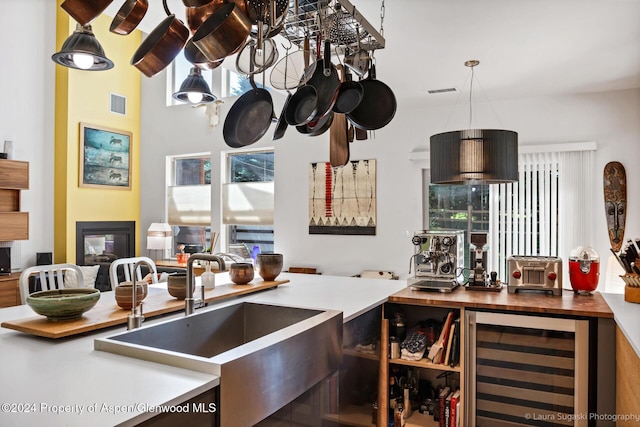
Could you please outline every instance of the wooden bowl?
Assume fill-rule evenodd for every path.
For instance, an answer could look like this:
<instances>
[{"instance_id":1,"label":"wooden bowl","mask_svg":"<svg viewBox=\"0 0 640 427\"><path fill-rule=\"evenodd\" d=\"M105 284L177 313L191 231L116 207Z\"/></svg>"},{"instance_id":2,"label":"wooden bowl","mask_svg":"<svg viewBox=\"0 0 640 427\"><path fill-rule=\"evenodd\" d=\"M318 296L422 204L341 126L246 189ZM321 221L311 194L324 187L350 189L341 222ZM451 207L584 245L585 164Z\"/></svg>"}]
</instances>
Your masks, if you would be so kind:
<instances>
[{"instance_id":1,"label":"wooden bowl","mask_svg":"<svg viewBox=\"0 0 640 427\"><path fill-rule=\"evenodd\" d=\"M41 315L46 316L49 321L63 321L76 319L81 317L83 313L94 307L100 297L100 290L92 288L65 288L63 289L51 290L36 292L27 296L26 303L37 313Z\"/></svg>"},{"instance_id":2,"label":"wooden bowl","mask_svg":"<svg viewBox=\"0 0 640 427\"><path fill-rule=\"evenodd\" d=\"M116 287L115 292L115 298L117 305L124 309L129 310L132 308L132 299L133 295L132 292L133 282L122 282ZM148 291L148 286L146 282L137 282L136 289L136 306L138 306L147 295Z\"/></svg>"},{"instance_id":3,"label":"wooden bowl","mask_svg":"<svg viewBox=\"0 0 640 427\"><path fill-rule=\"evenodd\" d=\"M256 259L258 266L258 272L261 277L266 281L273 281L281 273L283 266L283 255L274 253L262 253L257 255Z\"/></svg>"},{"instance_id":4,"label":"wooden bowl","mask_svg":"<svg viewBox=\"0 0 640 427\"><path fill-rule=\"evenodd\" d=\"M176 274L172 274L168 276L167 285L167 289L170 295L176 298L181 300L186 298L186 273L180 273Z\"/></svg>"},{"instance_id":5,"label":"wooden bowl","mask_svg":"<svg viewBox=\"0 0 640 427\"><path fill-rule=\"evenodd\" d=\"M253 264L249 263L232 263L229 268L229 275L232 282L236 284L246 284L253 280L254 276L254 268Z\"/></svg>"}]
</instances>

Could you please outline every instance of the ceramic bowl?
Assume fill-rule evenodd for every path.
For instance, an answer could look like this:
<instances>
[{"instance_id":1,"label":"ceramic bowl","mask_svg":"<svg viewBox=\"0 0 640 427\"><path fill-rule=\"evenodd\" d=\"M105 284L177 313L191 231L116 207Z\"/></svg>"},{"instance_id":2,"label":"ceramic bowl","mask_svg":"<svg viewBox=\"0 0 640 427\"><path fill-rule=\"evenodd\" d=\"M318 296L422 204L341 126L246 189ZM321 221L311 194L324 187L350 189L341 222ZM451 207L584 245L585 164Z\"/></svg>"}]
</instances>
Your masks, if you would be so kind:
<instances>
[{"instance_id":1,"label":"ceramic bowl","mask_svg":"<svg viewBox=\"0 0 640 427\"><path fill-rule=\"evenodd\" d=\"M266 281L273 281L281 273L283 266L283 255L274 253L261 253L256 256L256 259L258 267L258 272L261 277Z\"/></svg>"},{"instance_id":2,"label":"ceramic bowl","mask_svg":"<svg viewBox=\"0 0 640 427\"><path fill-rule=\"evenodd\" d=\"M168 276L167 285L167 289L170 295L178 299L186 299L186 273L179 273L177 274L172 274Z\"/></svg>"},{"instance_id":3,"label":"ceramic bowl","mask_svg":"<svg viewBox=\"0 0 640 427\"><path fill-rule=\"evenodd\" d=\"M66 288L62 289L36 292L27 296L26 302L36 313L46 316L49 321L61 321L77 319L81 317L83 313L94 307L100 297L100 290L92 288Z\"/></svg>"},{"instance_id":4,"label":"ceramic bowl","mask_svg":"<svg viewBox=\"0 0 640 427\"><path fill-rule=\"evenodd\" d=\"M253 280L254 276L254 268L253 264L249 263L232 263L229 268L229 275L232 282L236 284L246 284Z\"/></svg>"},{"instance_id":5,"label":"ceramic bowl","mask_svg":"<svg viewBox=\"0 0 640 427\"><path fill-rule=\"evenodd\" d=\"M132 308L132 299L133 295L132 291L133 283L131 282L122 282L116 287L115 292L115 297L117 305L124 309L129 310ZM148 286L146 282L137 282L136 291L136 305L137 307L147 295L148 290Z\"/></svg>"}]
</instances>

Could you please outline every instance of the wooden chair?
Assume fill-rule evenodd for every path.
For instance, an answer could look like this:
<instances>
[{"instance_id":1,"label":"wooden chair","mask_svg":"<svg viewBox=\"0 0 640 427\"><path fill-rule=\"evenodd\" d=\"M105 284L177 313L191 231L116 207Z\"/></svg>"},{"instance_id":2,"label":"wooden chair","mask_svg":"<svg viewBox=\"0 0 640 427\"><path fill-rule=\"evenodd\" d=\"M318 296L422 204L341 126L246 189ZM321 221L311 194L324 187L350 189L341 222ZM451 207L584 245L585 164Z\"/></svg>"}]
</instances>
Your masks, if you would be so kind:
<instances>
[{"instance_id":1,"label":"wooden chair","mask_svg":"<svg viewBox=\"0 0 640 427\"><path fill-rule=\"evenodd\" d=\"M145 262L152 268L152 283L158 283L157 278L157 269L154 261L147 257L133 257L129 258L120 258L112 262L109 268L109 273L111 286L111 290L115 290L115 287L118 286L119 282L117 270L119 266L123 266L125 281L131 281L134 276L133 270L136 263L141 262ZM135 273L136 281L140 281L143 279L141 269L139 266Z\"/></svg>"},{"instance_id":2,"label":"wooden chair","mask_svg":"<svg viewBox=\"0 0 640 427\"><path fill-rule=\"evenodd\" d=\"M77 274L78 280L78 286L83 287L84 281L82 270L77 265L73 264L62 263L60 264L45 265L29 267L22 271L20 275L19 282L21 299L21 303L25 305L27 296L30 292L29 287L29 277L33 275L37 274L40 280L41 291L59 289L64 287L64 275L65 270L73 270Z\"/></svg>"}]
</instances>

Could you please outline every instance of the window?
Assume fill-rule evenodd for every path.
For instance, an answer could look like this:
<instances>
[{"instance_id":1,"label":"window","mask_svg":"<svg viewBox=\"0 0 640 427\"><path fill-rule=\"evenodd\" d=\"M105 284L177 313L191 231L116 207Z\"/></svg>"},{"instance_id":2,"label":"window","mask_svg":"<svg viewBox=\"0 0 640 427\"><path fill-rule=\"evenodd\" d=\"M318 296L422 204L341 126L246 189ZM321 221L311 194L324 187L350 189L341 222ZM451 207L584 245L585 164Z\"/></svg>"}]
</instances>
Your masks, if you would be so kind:
<instances>
[{"instance_id":1,"label":"window","mask_svg":"<svg viewBox=\"0 0 640 427\"><path fill-rule=\"evenodd\" d=\"M184 252L192 253L201 252L207 249L211 243L211 233L210 229L211 217L211 159L209 153L204 153L185 156L170 157L171 167L171 179L168 191L168 223L172 226L174 238L173 249L174 254L179 252L178 245L184 245Z\"/></svg>"},{"instance_id":2,"label":"window","mask_svg":"<svg viewBox=\"0 0 640 427\"><path fill-rule=\"evenodd\" d=\"M250 251L254 246L258 246L261 252L273 252L274 248L273 220L274 176L274 152L270 150L262 151L235 152L227 154L227 182L223 187L223 223L227 225L227 244L245 244Z\"/></svg>"},{"instance_id":3,"label":"window","mask_svg":"<svg viewBox=\"0 0 640 427\"><path fill-rule=\"evenodd\" d=\"M566 257L574 246L590 244L591 235L590 226L591 222L593 154L595 143L557 145L553 151L541 151L545 148L521 147L519 157L519 181L511 184L447 186L430 184L425 178L428 217L424 220L427 229L452 229L465 230L465 266L469 265L469 233L488 232L488 271L497 271L499 279L506 281L507 258L512 255L538 255ZM567 275L563 283L569 283Z\"/></svg>"}]
</instances>

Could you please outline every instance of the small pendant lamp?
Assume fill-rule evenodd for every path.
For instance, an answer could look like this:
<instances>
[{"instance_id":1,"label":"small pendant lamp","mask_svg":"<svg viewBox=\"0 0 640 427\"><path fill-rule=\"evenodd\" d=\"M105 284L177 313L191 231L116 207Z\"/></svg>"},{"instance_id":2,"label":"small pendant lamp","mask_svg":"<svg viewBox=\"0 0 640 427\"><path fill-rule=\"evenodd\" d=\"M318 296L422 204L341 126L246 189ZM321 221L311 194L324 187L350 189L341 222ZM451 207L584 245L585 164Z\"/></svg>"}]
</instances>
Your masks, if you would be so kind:
<instances>
[{"instance_id":1,"label":"small pendant lamp","mask_svg":"<svg viewBox=\"0 0 640 427\"><path fill-rule=\"evenodd\" d=\"M173 98L182 101L194 104L210 103L217 99L215 95L213 95L207 83L203 77L200 69L196 67L192 67L188 76L183 82L178 92L173 93Z\"/></svg>"},{"instance_id":2,"label":"small pendant lamp","mask_svg":"<svg viewBox=\"0 0 640 427\"><path fill-rule=\"evenodd\" d=\"M114 67L114 63L106 57L103 49L93 33L91 25L84 25L76 24L76 30L65 40L60 51L52 55L52 60L58 64L71 68L90 71L97 71L108 70Z\"/></svg>"}]
</instances>

